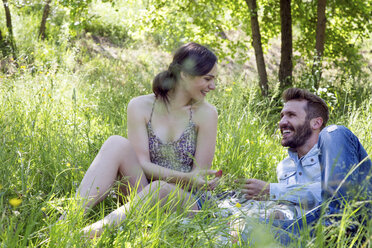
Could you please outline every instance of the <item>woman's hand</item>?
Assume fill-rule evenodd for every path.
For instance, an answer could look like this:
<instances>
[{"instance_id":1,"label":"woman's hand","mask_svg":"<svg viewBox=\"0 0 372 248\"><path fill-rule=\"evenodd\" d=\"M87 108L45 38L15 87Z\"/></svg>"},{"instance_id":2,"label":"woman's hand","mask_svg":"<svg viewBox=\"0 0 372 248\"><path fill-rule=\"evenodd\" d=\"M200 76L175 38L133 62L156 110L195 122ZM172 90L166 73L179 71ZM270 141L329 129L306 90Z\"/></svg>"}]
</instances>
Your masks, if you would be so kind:
<instances>
[{"instance_id":1,"label":"woman's hand","mask_svg":"<svg viewBox=\"0 0 372 248\"><path fill-rule=\"evenodd\" d=\"M215 189L218 184L219 180L219 176L218 178L219 172L216 177L217 170L196 170L198 169L191 171L188 175L187 181L190 183L190 189L191 187L195 187L198 189L202 189L211 190ZM208 180L207 176L215 176L212 180Z\"/></svg>"}]
</instances>

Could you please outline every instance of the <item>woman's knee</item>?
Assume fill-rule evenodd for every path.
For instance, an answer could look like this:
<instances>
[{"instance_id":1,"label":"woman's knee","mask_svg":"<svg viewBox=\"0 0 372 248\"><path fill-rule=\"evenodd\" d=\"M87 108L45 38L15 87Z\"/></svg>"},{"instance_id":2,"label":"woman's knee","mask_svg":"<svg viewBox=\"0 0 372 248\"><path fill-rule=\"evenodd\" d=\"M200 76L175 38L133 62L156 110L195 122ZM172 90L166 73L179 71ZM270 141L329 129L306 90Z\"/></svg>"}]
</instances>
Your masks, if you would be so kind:
<instances>
[{"instance_id":1,"label":"woman's knee","mask_svg":"<svg viewBox=\"0 0 372 248\"><path fill-rule=\"evenodd\" d=\"M125 147L126 147L130 145L130 144L129 140L121 136L117 135L112 135L106 140L103 146L107 146L111 148L116 147L120 147L118 148Z\"/></svg>"},{"instance_id":2,"label":"woman's knee","mask_svg":"<svg viewBox=\"0 0 372 248\"><path fill-rule=\"evenodd\" d=\"M134 152L134 151L129 140L128 139L118 135L113 135L108 138L103 145L101 149L102 152L105 152L114 153L122 157L123 156L127 156L135 153Z\"/></svg>"}]
</instances>

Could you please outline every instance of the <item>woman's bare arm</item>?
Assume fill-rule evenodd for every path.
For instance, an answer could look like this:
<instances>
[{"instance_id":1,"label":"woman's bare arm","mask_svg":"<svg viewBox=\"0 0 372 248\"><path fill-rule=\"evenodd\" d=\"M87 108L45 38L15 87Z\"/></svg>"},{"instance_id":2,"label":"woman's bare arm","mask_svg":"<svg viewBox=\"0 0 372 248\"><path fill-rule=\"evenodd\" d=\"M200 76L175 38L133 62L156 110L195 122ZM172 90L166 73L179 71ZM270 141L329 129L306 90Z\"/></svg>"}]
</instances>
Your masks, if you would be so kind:
<instances>
[{"instance_id":1,"label":"woman's bare arm","mask_svg":"<svg viewBox=\"0 0 372 248\"><path fill-rule=\"evenodd\" d=\"M204 174L213 174L217 171L210 171L215 151L217 129L218 115L215 107L207 103L203 103L203 105L195 112L194 119L198 126L198 132L197 143L194 162L193 167L191 173L200 175L199 179L201 184L205 181ZM208 185L213 188L218 179L216 178L209 182L208 181ZM203 173L203 171L209 171L213 173Z\"/></svg>"}]
</instances>

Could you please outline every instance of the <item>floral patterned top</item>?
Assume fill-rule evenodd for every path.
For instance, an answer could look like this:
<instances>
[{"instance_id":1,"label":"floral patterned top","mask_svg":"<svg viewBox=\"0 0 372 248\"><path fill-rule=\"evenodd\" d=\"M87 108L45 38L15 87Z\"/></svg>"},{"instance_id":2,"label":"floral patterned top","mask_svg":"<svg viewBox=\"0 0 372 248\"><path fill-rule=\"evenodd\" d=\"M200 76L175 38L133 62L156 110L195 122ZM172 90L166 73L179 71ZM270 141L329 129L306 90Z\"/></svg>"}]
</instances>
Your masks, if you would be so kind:
<instances>
[{"instance_id":1,"label":"floral patterned top","mask_svg":"<svg viewBox=\"0 0 372 248\"><path fill-rule=\"evenodd\" d=\"M155 99L152 110L149 122L147 124L147 128L149 143L149 148L150 158L151 162L160 166L171 169L183 172L190 172L192 168L194 155L196 150L197 131L196 124L192 120L192 111L190 107L190 116L189 123L180 137L176 141L164 143L156 136L152 128L151 121L154 109L156 99Z\"/></svg>"}]
</instances>

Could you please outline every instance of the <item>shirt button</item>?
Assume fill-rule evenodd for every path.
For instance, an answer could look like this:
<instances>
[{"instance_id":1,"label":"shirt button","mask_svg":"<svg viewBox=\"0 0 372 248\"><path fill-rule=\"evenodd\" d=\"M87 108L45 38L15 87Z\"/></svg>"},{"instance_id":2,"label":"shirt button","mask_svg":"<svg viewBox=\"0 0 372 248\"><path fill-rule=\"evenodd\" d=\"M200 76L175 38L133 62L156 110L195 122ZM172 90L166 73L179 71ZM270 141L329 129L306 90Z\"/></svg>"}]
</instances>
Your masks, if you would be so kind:
<instances>
[{"instance_id":1,"label":"shirt button","mask_svg":"<svg viewBox=\"0 0 372 248\"><path fill-rule=\"evenodd\" d=\"M314 162L314 160L315 159L311 158L311 162Z\"/></svg>"},{"instance_id":2,"label":"shirt button","mask_svg":"<svg viewBox=\"0 0 372 248\"><path fill-rule=\"evenodd\" d=\"M284 177L287 177L287 174L285 174Z\"/></svg>"},{"instance_id":3,"label":"shirt button","mask_svg":"<svg viewBox=\"0 0 372 248\"><path fill-rule=\"evenodd\" d=\"M300 177L302 174L302 172L299 172Z\"/></svg>"}]
</instances>

